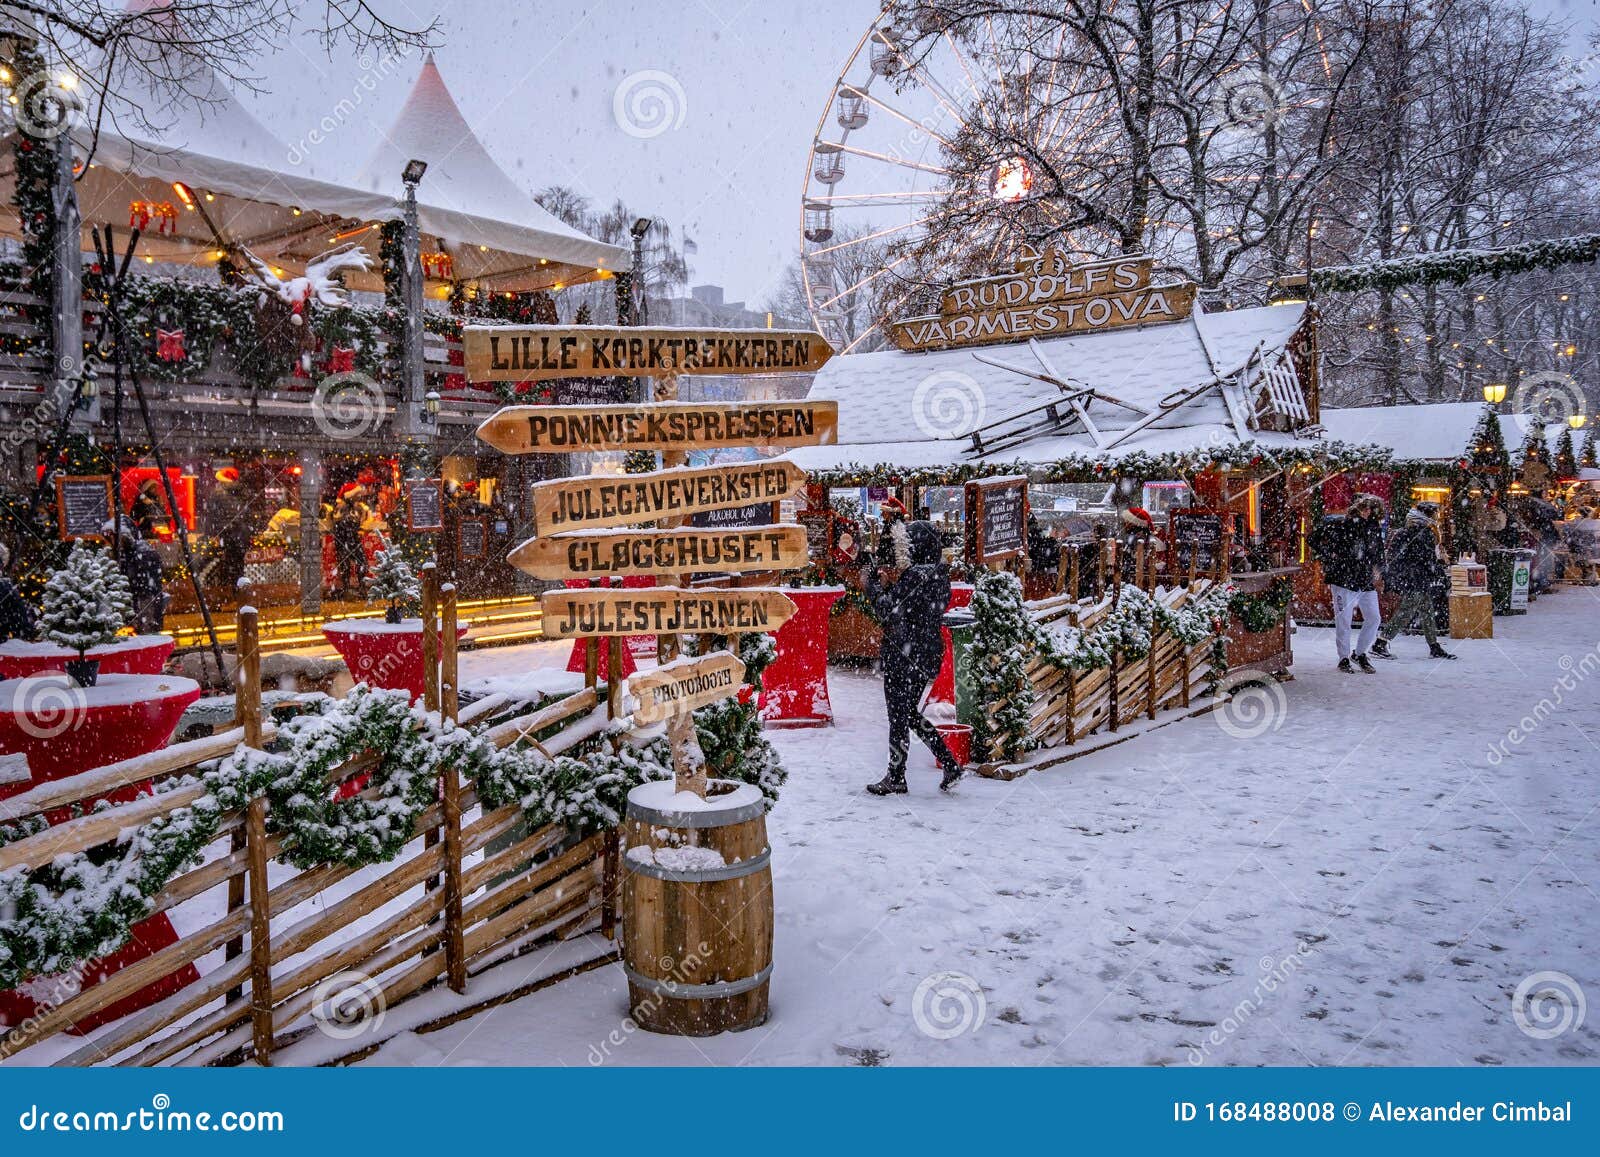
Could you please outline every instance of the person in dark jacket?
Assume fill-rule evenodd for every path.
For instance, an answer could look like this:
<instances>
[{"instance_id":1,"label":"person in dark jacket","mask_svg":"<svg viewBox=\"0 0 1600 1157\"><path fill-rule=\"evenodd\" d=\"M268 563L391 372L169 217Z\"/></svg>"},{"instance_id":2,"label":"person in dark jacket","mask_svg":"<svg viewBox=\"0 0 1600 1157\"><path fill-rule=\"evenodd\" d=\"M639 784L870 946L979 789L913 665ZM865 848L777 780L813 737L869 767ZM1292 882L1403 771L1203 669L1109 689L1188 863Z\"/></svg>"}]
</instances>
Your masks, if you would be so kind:
<instances>
[{"instance_id":1,"label":"person in dark jacket","mask_svg":"<svg viewBox=\"0 0 1600 1157\"><path fill-rule=\"evenodd\" d=\"M1395 658L1389 648L1389 641L1414 624L1419 624L1428 643L1430 656L1439 659L1455 659L1439 643L1434 604L1436 590L1446 579L1438 541L1437 504L1421 501L1408 512L1405 525L1391 537L1384 587L1402 596L1395 614L1382 624L1378 639L1372 644L1372 653L1387 659Z\"/></svg>"},{"instance_id":2,"label":"person in dark jacket","mask_svg":"<svg viewBox=\"0 0 1600 1157\"><path fill-rule=\"evenodd\" d=\"M160 633L163 627L166 598L162 585L162 564L159 556L153 547L143 540L137 525L126 520L121 526L122 542L117 554L119 567L129 585L134 612L131 624L140 635ZM115 525L108 521L105 525L106 536L111 539Z\"/></svg>"},{"instance_id":3,"label":"person in dark jacket","mask_svg":"<svg viewBox=\"0 0 1600 1157\"><path fill-rule=\"evenodd\" d=\"M1383 502L1374 495L1360 494L1343 517L1329 516L1318 528L1312 544L1332 596L1339 670L1348 674L1357 668L1366 673L1376 673L1367 655L1377 637L1380 625L1377 587L1384 559L1384 541L1382 528ZM1360 611L1363 621L1352 651L1351 635L1355 612Z\"/></svg>"},{"instance_id":4,"label":"person in dark jacket","mask_svg":"<svg viewBox=\"0 0 1600 1157\"><path fill-rule=\"evenodd\" d=\"M884 778L866 789L874 795L904 794L908 789L905 775L910 733L913 729L934 754L944 772L940 787L947 791L961 778L962 770L933 724L919 710L923 694L938 672L944 655L940 621L949 603L951 588L949 572L941 559L941 545L937 529L927 521L915 521L907 526L911 565L889 587L883 587L876 567L867 572L865 591L883 628L882 656L885 698L889 725L890 766Z\"/></svg>"},{"instance_id":5,"label":"person in dark jacket","mask_svg":"<svg viewBox=\"0 0 1600 1157\"><path fill-rule=\"evenodd\" d=\"M37 627L33 610L21 596L15 584L8 574L0 574L0 642L16 639L31 641L36 637ZM10 562L10 551L0 543L0 571L8 571Z\"/></svg>"}]
</instances>

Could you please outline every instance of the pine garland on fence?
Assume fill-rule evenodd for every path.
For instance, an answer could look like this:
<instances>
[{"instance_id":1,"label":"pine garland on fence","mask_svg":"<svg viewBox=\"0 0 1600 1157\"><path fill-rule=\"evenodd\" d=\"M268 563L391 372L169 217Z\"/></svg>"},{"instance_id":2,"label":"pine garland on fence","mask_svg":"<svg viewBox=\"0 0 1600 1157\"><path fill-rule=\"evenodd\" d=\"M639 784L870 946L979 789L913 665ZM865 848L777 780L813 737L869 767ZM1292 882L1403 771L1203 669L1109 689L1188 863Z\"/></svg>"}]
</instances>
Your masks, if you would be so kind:
<instances>
[{"instance_id":1,"label":"pine garland on fence","mask_svg":"<svg viewBox=\"0 0 1600 1157\"><path fill-rule=\"evenodd\" d=\"M519 804L535 827L559 822L584 832L614 825L622 818L627 792L642 782L672 776L670 753L663 739L636 751L623 740L621 724L606 731L601 750L590 755L547 758L534 749L497 749L478 734L412 706L407 693L358 685L346 699L326 701L321 714L302 717L287 725L284 751L264 751L240 746L233 754L201 768L199 776L164 780L153 789L160 794L200 782L206 794L120 838L109 858L103 849L62 856L36 871L19 868L0 874L0 990L111 953L127 942L133 925L149 915L152 899L182 872L193 866L217 835L223 816L264 793L271 802L271 830L283 836L282 859L302 869L332 863L356 867L392 860L413 836L417 817L434 802L438 773L448 761L474 782L486 807ZM371 775L376 798L333 799L328 777L336 768L364 752L380 755ZM43 830L37 821L0 827L0 845Z\"/></svg>"},{"instance_id":2,"label":"pine garland on fence","mask_svg":"<svg viewBox=\"0 0 1600 1157\"><path fill-rule=\"evenodd\" d=\"M1269 585L1268 589L1257 594L1237 592L1232 595L1228 604L1231 614L1239 618L1246 630L1255 633L1265 632L1282 623L1293 596L1292 582L1286 578L1278 578Z\"/></svg>"},{"instance_id":3,"label":"pine garland on fence","mask_svg":"<svg viewBox=\"0 0 1600 1157\"><path fill-rule=\"evenodd\" d=\"M1311 271L1310 280L1316 290L1326 292L1353 292L1449 282L1460 285L1479 275L1497 279L1505 275L1596 261L1600 256L1600 233L1538 241L1497 249L1462 249L1416 255L1357 265L1331 267Z\"/></svg>"},{"instance_id":4,"label":"pine garland on fence","mask_svg":"<svg viewBox=\"0 0 1600 1157\"><path fill-rule=\"evenodd\" d=\"M1117 603L1088 630L1072 627L1050 630L1035 622L1023 602L1020 580L1008 572L983 572L977 577L972 605L975 621L970 660L981 703L1000 705L996 712L979 711L974 721L973 745L976 758L1014 761L1038 744L1028 730L1036 695L1026 675L1033 658L1073 674L1109 667L1115 658L1136 662L1149 654L1157 633L1165 631L1190 648L1211 640L1207 686L1212 691L1227 671L1226 632L1231 602L1237 593L1230 585L1215 584L1174 611L1137 586L1122 586Z\"/></svg>"}]
</instances>

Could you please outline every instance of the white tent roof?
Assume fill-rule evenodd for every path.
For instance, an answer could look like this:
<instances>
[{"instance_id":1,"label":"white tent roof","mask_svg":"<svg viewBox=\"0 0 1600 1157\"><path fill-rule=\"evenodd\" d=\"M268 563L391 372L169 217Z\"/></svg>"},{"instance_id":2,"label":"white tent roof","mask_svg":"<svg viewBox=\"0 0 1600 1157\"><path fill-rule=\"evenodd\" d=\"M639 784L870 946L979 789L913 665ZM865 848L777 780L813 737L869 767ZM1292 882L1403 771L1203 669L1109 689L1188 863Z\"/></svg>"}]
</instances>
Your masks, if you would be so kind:
<instances>
[{"instance_id":1,"label":"white tent roof","mask_svg":"<svg viewBox=\"0 0 1600 1157\"><path fill-rule=\"evenodd\" d=\"M600 267L612 272L629 268L630 253L624 248L599 242L565 224L537 203L496 164L466 122L430 54L396 119L352 183L358 188L397 200L403 193L401 173L410 158L424 160L429 166L418 191L421 230L470 246L486 244L493 248L545 257L590 271Z\"/></svg>"},{"instance_id":2,"label":"white tent roof","mask_svg":"<svg viewBox=\"0 0 1600 1157\"><path fill-rule=\"evenodd\" d=\"M627 270L631 261L627 249L597 241L562 223L522 192L492 161L466 125L430 57L388 137L367 164L362 180L343 182L315 176L200 62L174 66L173 91L151 90L142 73L124 68L113 80L96 140L90 123L74 130L74 142L86 154L93 145L92 168L78 181L78 192L86 231L91 224L123 224L134 200L178 203L173 181L215 197L203 205L224 240L246 245L264 258L310 259L348 233L376 256L376 235L354 236L366 224L400 218L401 170L412 156L431 161L419 198L419 228L454 253L458 278L486 278L493 288L537 288L594 278L596 269ZM199 212L179 207L178 222L165 234L147 230L140 249L154 260L192 262L215 248L216 237ZM381 289L380 274L347 276L357 288ZM164 0L130 0L130 12L164 7ZM197 95L195 100L174 100L179 90ZM155 19L174 19L168 9Z\"/></svg>"},{"instance_id":3,"label":"white tent roof","mask_svg":"<svg viewBox=\"0 0 1600 1157\"><path fill-rule=\"evenodd\" d=\"M849 464L893 463L907 468L973 460L964 453L972 430L1062 397L1054 385L979 361L980 356L1036 370L1041 367L1027 343L1010 343L923 353L892 351L836 357L817 373L808 398L837 400L840 412L838 444L794 450L789 455L808 469L827 469ZM1152 410L1171 393L1238 372L1260 344L1268 355L1283 349L1304 319L1304 307L1285 305L1207 314L1198 311L1185 321L1046 339L1037 344L1057 370L1105 395ZM1137 452L1173 452L1238 441L1221 395L1214 392L1178 409L1111 450L1108 457ZM1095 444L1086 433L1045 436L992 454L994 461L1050 462L1070 454L1096 455ZM1136 413L1096 401L1090 416L1108 436L1135 423ZM1253 436L1264 444L1303 444L1303 438L1262 431Z\"/></svg>"}]
</instances>

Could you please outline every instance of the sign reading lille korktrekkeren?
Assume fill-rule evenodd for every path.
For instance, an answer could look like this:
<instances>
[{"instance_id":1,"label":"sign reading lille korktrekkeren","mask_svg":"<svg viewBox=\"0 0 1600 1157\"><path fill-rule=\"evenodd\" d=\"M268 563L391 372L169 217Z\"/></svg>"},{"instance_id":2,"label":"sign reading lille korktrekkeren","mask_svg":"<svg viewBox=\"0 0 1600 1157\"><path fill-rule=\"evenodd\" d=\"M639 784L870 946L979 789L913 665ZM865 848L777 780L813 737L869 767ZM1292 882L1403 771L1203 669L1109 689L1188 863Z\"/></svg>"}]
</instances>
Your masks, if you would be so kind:
<instances>
[{"instance_id":1,"label":"sign reading lille korktrekkeren","mask_svg":"<svg viewBox=\"0 0 1600 1157\"><path fill-rule=\"evenodd\" d=\"M621 375L630 376L793 373L813 372L825 364L834 352L822 335L805 330L703 330L651 327L555 326L467 326L463 331L464 363L469 381L523 381Z\"/></svg>"}]
</instances>

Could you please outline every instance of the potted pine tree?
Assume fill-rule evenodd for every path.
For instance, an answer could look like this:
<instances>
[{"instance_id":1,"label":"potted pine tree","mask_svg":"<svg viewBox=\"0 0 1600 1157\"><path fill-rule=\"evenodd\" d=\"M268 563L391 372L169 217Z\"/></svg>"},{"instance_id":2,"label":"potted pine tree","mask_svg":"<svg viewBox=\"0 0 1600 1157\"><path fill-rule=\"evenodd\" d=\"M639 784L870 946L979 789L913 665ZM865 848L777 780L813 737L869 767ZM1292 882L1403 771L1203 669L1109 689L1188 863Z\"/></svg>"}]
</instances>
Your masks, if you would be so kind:
<instances>
[{"instance_id":1,"label":"potted pine tree","mask_svg":"<svg viewBox=\"0 0 1600 1157\"><path fill-rule=\"evenodd\" d=\"M78 652L79 659L65 663L66 673L83 687L95 686L100 662L86 658L88 649L112 642L133 613L131 590L110 552L102 552L78 540L74 544L65 565L50 576L43 593L40 623L42 638Z\"/></svg>"},{"instance_id":2,"label":"potted pine tree","mask_svg":"<svg viewBox=\"0 0 1600 1157\"><path fill-rule=\"evenodd\" d=\"M417 608L421 598L420 586L416 575L397 549L390 545L375 553L373 573L368 585L368 601L387 600L385 623L398 624L402 622L405 610Z\"/></svg>"}]
</instances>

